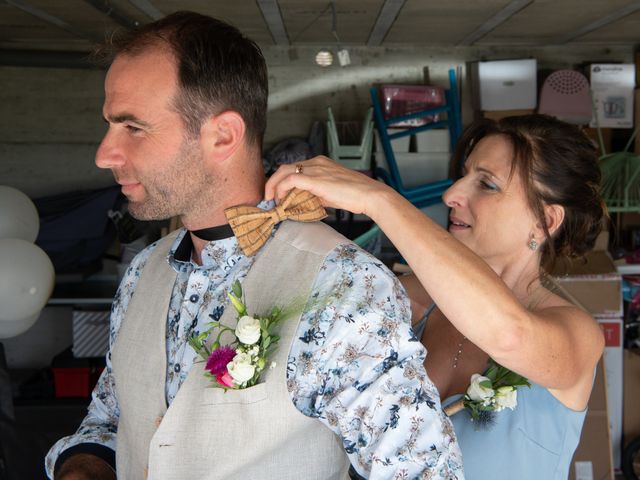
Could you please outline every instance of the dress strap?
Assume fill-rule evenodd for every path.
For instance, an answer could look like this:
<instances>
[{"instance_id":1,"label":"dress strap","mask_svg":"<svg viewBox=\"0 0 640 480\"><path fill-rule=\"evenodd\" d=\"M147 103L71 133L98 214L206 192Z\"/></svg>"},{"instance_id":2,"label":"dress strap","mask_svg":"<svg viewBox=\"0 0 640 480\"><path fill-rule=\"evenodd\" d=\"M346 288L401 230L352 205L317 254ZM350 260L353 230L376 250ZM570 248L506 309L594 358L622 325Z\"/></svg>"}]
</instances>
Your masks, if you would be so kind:
<instances>
[{"instance_id":1,"label":"dress strap","mask_svg":"<svg viewBox=\"0 0 640 480\"><path fill-rule=\"evenodd\" d=\"M413 329L415 333L418 338L422 338L422 336L426 327L427 322L429 317L436 307L435 302L426 309L421 318L414 326L413 324Z\"/></svg>"}]
</instances>

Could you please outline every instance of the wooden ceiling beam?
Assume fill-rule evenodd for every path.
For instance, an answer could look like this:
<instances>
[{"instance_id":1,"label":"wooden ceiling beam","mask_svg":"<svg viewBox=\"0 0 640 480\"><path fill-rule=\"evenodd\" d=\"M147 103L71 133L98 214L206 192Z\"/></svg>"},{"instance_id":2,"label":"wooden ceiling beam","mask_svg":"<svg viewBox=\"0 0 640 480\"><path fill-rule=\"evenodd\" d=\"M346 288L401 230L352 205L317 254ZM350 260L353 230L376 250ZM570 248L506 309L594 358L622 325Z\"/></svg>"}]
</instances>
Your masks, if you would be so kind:
<instances>
[{"instance_id":1,"label":"wooden ceiling beam","mask_svg":"<svg viewBox=\"0 0 640 480\"><path fill-rule=\"evenodd\" d=\"M138 21L130 18L119 10L113 7L108 0L84 0L85 2L123 27L132 30L140 26Z\"/></svg>"},{"instance_id":2,"label":"wooden ceiling beam","mask_svg":"<svg viewBox=\"0 0 640 480\"><path fill-rule=\"evenodd\" d=\"M396 19L406 0L385 0L381 8L375 24L370 34L367 42L367 46L380 46Z\"/></svg>"},{"instance_id":3,"label":"wooden ceiling beam","mask_svg":"<svg viewBox=\"0 0 640 480\"><path fill-rule=\"evenodd\" d=\"M261 11L268 28L276 45L282 45L286 46L290 44L289 38L284 24L279 5L277 0L257 0L257 3Z\"/></svg>"},{"instance_id":4,"label":"wooden ceiling beam","mask_svg":"<svg viewBox=\"0 0 640 480\"><path fill-rule=\"evenodd\" d=\"M634 13L640 9L640 2L636 1L614 12L584 26L579 29L557 38L556 40L551 43L555 44L564 44L574 39L592 32L631 14Z\"/></svg>"},{"instance_id":5,"label":"wooden ceiling beam","mask_svg":"<svg viewBox=\"0 0 640 480\"><path fill-rule=\"evenodd\" d=\"M34 6L23 0L6 0L6 3L48 23L54 25L63 30L75 36L86 39L94 40L93 38L89 38L87 35L83 34L75 29L69 24L59 18L44 11Z\"/></svg>"},{"instance_id":6,"label":"wooden ceiling beam","mask_svg":"<svg viewBox=\"0 0 640 480\"><path fill-rule=\"evenodd\" d=\"M154 21L158 20L166 15L154 6L150 0L129 0L129 3L137 8L146 15Z\"/></svg>"},{"instance_id":7,"label":"wooden ceiling beam","mask_svg":"<svg viewBox=\"0 0 640 480\"><path fill-rule=\"evenodd\" d=\"M492 17L486 21L474 31L465 37L458 45L467 46L473 45L476 42L530 4L534 0L513 0L506 6Z\"/></svg>"}]
</instances>

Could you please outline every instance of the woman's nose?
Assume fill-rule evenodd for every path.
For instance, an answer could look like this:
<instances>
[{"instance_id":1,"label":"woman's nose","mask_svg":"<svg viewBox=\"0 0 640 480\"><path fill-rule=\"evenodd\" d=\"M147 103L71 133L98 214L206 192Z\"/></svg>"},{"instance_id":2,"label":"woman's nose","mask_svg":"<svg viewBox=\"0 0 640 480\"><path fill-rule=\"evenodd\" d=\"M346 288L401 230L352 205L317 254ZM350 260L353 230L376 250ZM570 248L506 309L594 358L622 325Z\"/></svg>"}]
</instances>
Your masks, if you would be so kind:
<instances>
[{"instance_id":1,"label":"woman's nose","mask_svg":"<svg viewBox=\"0 0 640 480\"><path fill-rule=\"evenodd\" d=\"M443 202L450 208L463 205L465 201L464 189L462 183L463 179L457 181L443 193Z\"/></svg>"}]
</instances>

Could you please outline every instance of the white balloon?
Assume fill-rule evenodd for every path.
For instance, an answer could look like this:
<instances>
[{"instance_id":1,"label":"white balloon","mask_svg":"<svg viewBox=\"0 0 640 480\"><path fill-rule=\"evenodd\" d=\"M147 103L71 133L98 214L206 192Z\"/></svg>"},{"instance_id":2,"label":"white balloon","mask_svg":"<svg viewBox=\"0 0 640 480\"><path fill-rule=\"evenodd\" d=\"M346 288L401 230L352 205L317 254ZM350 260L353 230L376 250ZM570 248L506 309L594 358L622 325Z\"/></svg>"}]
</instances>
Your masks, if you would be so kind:
<instances>
[{"instance_id":1,"label":"white balloon","mask_svg":"<svg viewBox=\"0 0 640 480\"><path fill-rule=\"evenodd\" d=\"M40 311L35 314L26 318L22 319L14 320L0 320L0 339L4 339L14 337L19 335L23 333L33 326L38 319L41 313Z\"/></svg>"},{"instance_id":2,"label":"white balloon","mask_svg":"<svg viewBox=\"0 0 640 480\"><path fill-rule=\"evenodd\" d=\"M12 187L0 185L0 238L17 238L25 240L29 242L34 242L37 236L39 229L39 216L36 207L27 195Z\"/></svg>"},{"instance_id":3,"label":"white balloon","mask_svg":"<svg viewBox=\"0 0 640 480\"><path fill-rule=\"evenodd\" d=\"M45 252L35 245L25 240L0 238L0 321L15 321L33 316L44 307L53 289L55 274L53 265Z\"/></svg>"}]
</instances>

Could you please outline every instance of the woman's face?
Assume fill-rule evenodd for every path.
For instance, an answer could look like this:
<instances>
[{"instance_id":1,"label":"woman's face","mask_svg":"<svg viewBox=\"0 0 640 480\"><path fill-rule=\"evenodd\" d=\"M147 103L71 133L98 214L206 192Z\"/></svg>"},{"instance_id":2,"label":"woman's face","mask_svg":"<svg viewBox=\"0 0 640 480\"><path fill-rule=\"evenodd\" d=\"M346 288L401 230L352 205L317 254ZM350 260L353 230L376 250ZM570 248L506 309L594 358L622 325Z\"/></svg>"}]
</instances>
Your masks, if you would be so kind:
<instances>
[{"instance_id":1,"label":"woman's face","mask_svg":"<svg viewBox=\"0 0 640 480\"><path fill-rule=\"evenodd\" d=\"M536 230L537 221L527 202L520 176L517 172L509 179L513 155L513 149L506 137L499 135L491 135L480 140L466 161L464 176L448 189L443 196L445 204L450 208L450 218L449 232L456 238L493 266L500 267L531 253L528 244Z\"/></svg>"}]
</instances>

